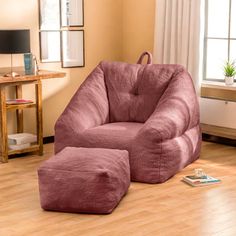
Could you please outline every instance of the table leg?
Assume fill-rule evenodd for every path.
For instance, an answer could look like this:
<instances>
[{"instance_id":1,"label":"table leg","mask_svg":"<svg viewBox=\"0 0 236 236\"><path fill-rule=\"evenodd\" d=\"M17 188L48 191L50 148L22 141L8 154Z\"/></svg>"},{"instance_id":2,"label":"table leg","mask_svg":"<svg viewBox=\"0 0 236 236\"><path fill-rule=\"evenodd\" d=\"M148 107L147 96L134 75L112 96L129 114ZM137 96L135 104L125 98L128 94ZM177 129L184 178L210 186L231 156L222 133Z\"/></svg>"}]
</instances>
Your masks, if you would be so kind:
<instances>
[{"instance_id":1,"label":"table leg","mask_svg":"<svg viewBox=\"0 0 236 236\"><path fill-rule=\"evenodd\" d=\"M42 108L42 85L40 79L35 86L36 94L36 109L37 127L37 136L39 147L39 155L43 155L43 125Z\"/></svg>"},{"instance_id":2,"label":"table leg","mask_svg":"<svg viewBox=\"0 0 236 236\"><path fill-rule=\"evenodd\" d=\"M22 109L18 109L16 110L17 126L17 133L23 133L23 111ZM17 85L16 88L16 97L17 99L21 99L22 97L22 85Z\"/></svg>"},{"instance_id":3,"label":"table leg","mask_svg":"<svg viewBox=\"0 0 236 236\"><path fill-rule=\"evenodd\" d=\"M1 130L0 134L1 138L1 145L0 143L1 149L1 161L4 163L8 162L8 145L7 128L7 122L6 105L6 101L5 88L4 86L0 86L0 124Z\"/></svg>"}]
</instances>

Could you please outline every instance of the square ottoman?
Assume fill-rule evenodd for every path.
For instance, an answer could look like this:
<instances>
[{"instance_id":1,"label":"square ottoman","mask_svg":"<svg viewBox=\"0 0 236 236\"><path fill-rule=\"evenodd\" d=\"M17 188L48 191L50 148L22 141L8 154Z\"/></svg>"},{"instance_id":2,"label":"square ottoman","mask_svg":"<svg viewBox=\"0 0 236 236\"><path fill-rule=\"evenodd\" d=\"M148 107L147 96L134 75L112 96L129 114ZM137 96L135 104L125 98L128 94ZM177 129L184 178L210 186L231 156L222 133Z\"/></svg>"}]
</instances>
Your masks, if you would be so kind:
<instances>
[{"instance_id":1,"label":"square ottoman","mask_svg":"<svg viewBox=\"0 0 236 236\"><path fill-rule=\"evenodd\" d=\"M130 172L128 151L123 150L92 148L86 148L66 147L60 152L43 163L38 169L39 185L41 207L46 210L69 212L93 213L100 214L107 214L112 212L126 193L130 184Z\"/></svg>"}]
</instances>

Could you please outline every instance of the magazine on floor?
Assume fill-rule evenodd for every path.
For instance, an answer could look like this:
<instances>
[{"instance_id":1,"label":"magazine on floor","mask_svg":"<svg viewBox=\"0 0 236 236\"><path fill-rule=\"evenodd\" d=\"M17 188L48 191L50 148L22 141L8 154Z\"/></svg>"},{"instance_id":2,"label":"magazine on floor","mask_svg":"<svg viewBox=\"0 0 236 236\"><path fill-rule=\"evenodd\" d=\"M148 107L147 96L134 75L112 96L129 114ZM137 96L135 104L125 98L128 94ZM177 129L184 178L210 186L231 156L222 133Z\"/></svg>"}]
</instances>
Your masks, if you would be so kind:
<instances>
[{"instance_id":1,"label":"magazine on floor","mask_svg":"<svg viewBox=\"0 0 236 236\"><path fill-rule=\"evenodd\" d=\"M183 177L182 181L192 186L196 187L200 186L204 186L216 184L220 183L221 181L220 179L207 175L198 176L194 175L190 175Z\"/></svg>"}]
</instances>

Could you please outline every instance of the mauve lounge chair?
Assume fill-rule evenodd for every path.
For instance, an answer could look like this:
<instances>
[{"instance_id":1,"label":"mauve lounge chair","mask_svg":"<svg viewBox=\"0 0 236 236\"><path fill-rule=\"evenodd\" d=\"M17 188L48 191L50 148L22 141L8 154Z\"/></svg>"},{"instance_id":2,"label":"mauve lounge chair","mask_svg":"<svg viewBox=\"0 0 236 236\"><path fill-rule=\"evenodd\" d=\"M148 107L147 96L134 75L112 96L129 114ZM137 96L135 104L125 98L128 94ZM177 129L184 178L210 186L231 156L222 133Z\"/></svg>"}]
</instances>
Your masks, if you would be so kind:
<instances>
[{"instance_id":1,"label":"mauve lounge chair","mask_svg":"<svg viewBox=\"0 0 236 236\"><path fill-rule=\"evenodd\" d=\"M160 183L164 182L183 168L197 159L200 155L201 141L201 135L199 121L199 106L192 80L188 72L181 65L171 65L151 64L151 55L148 53L144 53L139 61L140 64L131 64L120 62L101 62L93 71L83 83L73 97L55 125L55 151L56 153L68 146L74 147L101 148L128 150L130 163L132 181L151 183ZM142 59L145 54L149 55L148 64L144 65L141 64Z\"/></svg>"}]
</instances>

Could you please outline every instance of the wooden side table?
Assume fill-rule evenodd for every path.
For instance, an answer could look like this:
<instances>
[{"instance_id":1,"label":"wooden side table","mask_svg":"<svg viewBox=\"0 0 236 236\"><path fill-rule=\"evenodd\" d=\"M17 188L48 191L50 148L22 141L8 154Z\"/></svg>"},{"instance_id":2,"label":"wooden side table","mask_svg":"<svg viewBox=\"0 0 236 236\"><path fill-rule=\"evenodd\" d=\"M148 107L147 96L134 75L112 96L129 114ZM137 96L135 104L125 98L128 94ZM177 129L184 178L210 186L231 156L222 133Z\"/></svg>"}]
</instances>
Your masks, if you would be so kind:
<instances>
[{"instance_id":1,"label":"wooden side table","mask_svg":"<svg viewBox=\"0 0 236 236\"><path fill-rule=\"evenodd\" d=\"M0 68L0 130L0 134L1 142L0 146L1 150L1 161L4 163L8 162L8 157L9 155L25 153L29 152L38 151L39 155L43 155L43 128L42 105L42 80L44 79L61 78L65 77L65 73L61 72L57 72L41 70L35 75L25 75L23 68L14 68L14 71L18 72L21 75L17 77L4 77L3 75L8 71L10 71L9 68ZM7 111L16 111L17 123L17 132L22 133L24 129L23 124L23 110L28 108L35 108L36 110L37 139L37 144L32 145L28 148L23 149L19 150L8 150L8 143L7 120ZM36 100L34 103L10 105L6 104L6 88L9 86L14 86L15 88L16 98L22 98L22 86L26 84L35 84L35 96Z\"/></svg>"}]
</instances>

